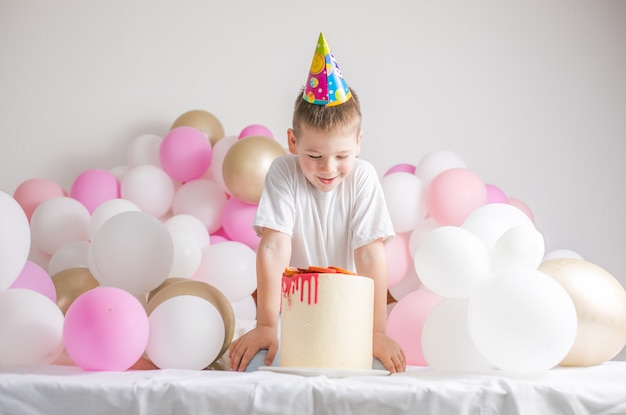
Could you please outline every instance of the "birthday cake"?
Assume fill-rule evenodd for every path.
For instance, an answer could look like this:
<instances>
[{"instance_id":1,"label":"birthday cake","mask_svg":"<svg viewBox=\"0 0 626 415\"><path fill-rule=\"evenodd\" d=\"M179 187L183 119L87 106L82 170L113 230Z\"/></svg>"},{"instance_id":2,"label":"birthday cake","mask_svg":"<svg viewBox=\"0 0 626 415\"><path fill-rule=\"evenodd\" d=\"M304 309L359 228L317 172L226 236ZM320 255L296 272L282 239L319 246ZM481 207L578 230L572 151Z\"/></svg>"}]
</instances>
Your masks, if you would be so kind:
<instances>
[{"instance_id":1,"label":"birthday cake","mask_svg":"<svg viewBox=\"0 0 626 415\"><path fill-rule=\"evenodd\" d=\"M304 269L288 267L283 274L282 283L281 337L280 344L280 367L293 367L344 369L372 369L372 347L374 287L373 280L336 267L323 268L319 267L311 267Z\"/></svg>"}]
</instances>

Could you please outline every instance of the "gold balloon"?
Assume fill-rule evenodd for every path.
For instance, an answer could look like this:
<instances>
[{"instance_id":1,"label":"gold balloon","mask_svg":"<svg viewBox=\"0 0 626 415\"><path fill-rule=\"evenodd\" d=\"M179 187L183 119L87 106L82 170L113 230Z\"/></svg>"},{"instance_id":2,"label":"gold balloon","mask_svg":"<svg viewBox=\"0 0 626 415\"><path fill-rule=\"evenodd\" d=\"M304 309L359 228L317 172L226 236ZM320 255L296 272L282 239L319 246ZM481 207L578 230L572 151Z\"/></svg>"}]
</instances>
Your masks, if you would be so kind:
<instances>
[{"instance_id":1,"label":"gold balloon","mask_svg":"<svg viewBox=\"0 0 626 415\"><path fill-rule=\"evenodd\" d=\"M148 294L147 301L148 302L160 291L164 288L169 286L175 283L183 281L187 281L191 280L189 278L177 277L171 277L166 279L165 280L165 281L156 288L154 289Z\"/></svg>"},{"instance_id":2,"label":"gold balloon","mask_svg":"<svg viewBox=\"0 0 626 415\"><path fill-rule=\"evenodd\" d=\"M232 145L224 157L222 169L223 179L230 194L238 199L248 203L255 204L259 202L264 184L265 178L270 166L274 159L286 153L285 149L274 139L262 136L250 136L239 140Z\"/></svg>"},{"instance_id":3,"label":"gold balloon","mask_svg":"<svg viewBox=\"0 0 626 415\"><path fill-rule=\"evenodd\" d=\"M88 268L77 267L60 271L51 277L57 293L57 304L64 315L75 299L85 292L99 286L100 285L90 272Z\"/></svg>"},{"instance_id":4,"label":"gold balloon","mask_svg":"<svg viewBox=\"0 0 626 415\"><path fill-rule=\"evenodd\" d=\"M225 330L225 335L222 348L212 363L216 362L224 353L229 347L234 335L235 323L235 318L232 306L223 293L211 285L202 281L185 279L182 281L174 281L169 283L166 279L167 285L154 294L148 301L146 309L148 316L153 312L156 307L165 301L174 297L182 295L193 295L204 299L210 302L219 312L224 322Z\"/></svg>"},{"instance_id":5,"label":"gold balloon","mask_svg":"<svg viewBox=\"0 0 626 415\"><path fill-rule=\"evenodd\" d=\"M578 331L573 345L569 352L561 362L560 366L590 366L600 364L613 358L620 352L626 343L626 292L621 284L608 272L599 266L581 259L563 258L547 260L541 263L537 270L549 275L560 283L566 289L573 301L576 309L578 321Z\"/></svg>"},{"instance_id":6,"label":"gold balloon","mask_svg":"<svg viewBox=\"0 0 626 415\"><path fill-rule=\"evenodd\" d=\"M214 146L217 141L225 136L224 128L219 120L212 113L202 110L192 110L184 113L177 118L171 127L171 129L183 126L193 127L203 132Z\"/></svg>"}]
</instances>

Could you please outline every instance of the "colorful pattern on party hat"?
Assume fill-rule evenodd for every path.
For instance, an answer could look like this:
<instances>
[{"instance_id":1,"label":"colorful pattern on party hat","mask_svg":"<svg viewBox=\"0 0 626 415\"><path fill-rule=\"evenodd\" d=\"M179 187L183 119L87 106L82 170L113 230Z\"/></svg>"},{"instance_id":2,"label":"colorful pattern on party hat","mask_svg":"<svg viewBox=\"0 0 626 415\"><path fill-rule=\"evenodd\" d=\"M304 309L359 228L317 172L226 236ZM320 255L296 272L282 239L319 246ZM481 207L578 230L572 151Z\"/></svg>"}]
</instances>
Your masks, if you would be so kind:
<instances>
[{"instance_id":1,"label":"colorful pattern on party hat","mask_svg":"<svg viewBox=\"0 0 626 415\"><path fill-rule=\"evenodd\" d=\"M320 33L311 65L303 95L303 99L308 102L316 105L331 106L343 103L351 99L352 95L344 79L338 64L333 55L323 34L324 33Z\"/></svg>"}]
</instances>

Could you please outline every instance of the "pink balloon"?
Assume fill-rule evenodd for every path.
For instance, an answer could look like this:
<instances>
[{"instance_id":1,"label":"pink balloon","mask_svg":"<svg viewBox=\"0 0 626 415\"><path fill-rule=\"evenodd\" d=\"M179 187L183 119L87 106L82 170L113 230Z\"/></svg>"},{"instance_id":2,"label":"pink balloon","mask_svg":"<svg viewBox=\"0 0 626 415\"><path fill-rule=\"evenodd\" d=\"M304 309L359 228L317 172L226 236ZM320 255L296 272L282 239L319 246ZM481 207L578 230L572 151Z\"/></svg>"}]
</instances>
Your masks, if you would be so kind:
<instances>
[{"instance_id":1,"label":"pink balloon","mask_svg":"<svg viewBox=\"0 0 626 415\"><path fill-rule=\"evenodd\" d=\"M238 139L241 139L250 136L262 136L271 138L275 138L274 137L271 131L266 127L262 125L258 124L253 124L245 127L239 134Z\"/></svg>"},{"instance_id":2,"label":"pink balloon","mask_svg":"<svg viewBox=\"0 0 626 415\"><path fill-rule=\"evenodd\" d=\"M427 318L430 313L444 298L424 288L413 291L403 297L393 308L389 314L387 328L387 333L391 338L395 340L404 351L407 365L422 366L428 366L422 351L421 341L422 329Z\"/></svg>"},{"instance_id":3,"label":"pink balloon","mask_svg":"<svg viewBox=\"0 0 626 415\"><path fill-rule=\"evenodd\" d=\"M257 205L244 202L232 196L226 203L222 215L222 227L224 232L228 239L243 243L255 250L258 246L260 239L256 234L252 226L256 213Z\"/></svg>"},{"instance_id":4,"label":"pink balloon","mask_svg":"<svg viewBox=\"0 0 626 415\"><path fill-rule=\"evenodd\" d=\"M56 197L63 197L68 195L61 186L55 182L44 178L34 178L22 182L16 189L13 195L14 198L25 212L29 221L37 206L46 200Z\"/></svg>"},{"instance_id":5,"label":"pink balloon","mask_svg":"<svg viewBox=\"0 0 626 415\"><path fill-rule=\"evenodd\" d=\"M508 198L505 193L501 189L494 185L490 184L486 184L487 194L487 203L509 203Z\"/></svg>"},{"instance_id":6,"label":"pink balloon","mask_svg":"<svg viewBox=\"0 0 626 415\"><path fill-rule=\"evenodd\" d=\"M174 128L168 132L161 143L159 154L162 169L172 178L184 182L200 178L207 172L212 160L212 147L210 142L202 131L192 127L184 126Z\"/></svg>"},{"instance_id":7,"label":"pink balloon","mask_svg":"<svg viewBox=\"0 0 626 415\"><path fill-rule=\"evenodd\" d=\"M428 212L432 218L442 225L460 226L468 215L477 208L486 204L487 200L487 189L485 184L479 176L470 170L465 168L452 168L441 173L435 177L428 187L426 200Z\"/></svg>"},{"instance_id":8,"label":"pink balloon","mask_svg":"<svg viewBox=\"0 0 626 415\"><path fill-rule=\"evenodd\" d=\"M116 176L108 171L100 169L89 169L80 174L74 181L70 191L70 196L79 201L87 208L90 214L102 203L108 200L120 198L120 183Z\"/></svg>"},{"instance_id":9,"label":"pink balloon","mask_svg":"<svg viewBox=\"0 0 626 415\"><path fill-rule=\"evenodd\" d=\"M51 277L42 267L31 261L27 260L24 267L17 278L9 288L20 288L29 289L40 293L51 299L56 304L57 299L56 289Z\"/></svg>"},{"instance_id":10,"label":"pink balloon","mask_svg":"<svg viewBox=\"0 0 626 415\"><path fill-rule=\"evenodd\" d=\"M403 163L399 164L397 164L388 169L384 174L384 176L386 176L393 173L402 172L406 172L411 174L415 174L416 170L416 166L411 164Z\"/></svg>"},{"instance_id":11,"label":"pink balloon","mask_svg":"<svg viewBox=\"0 0 626 415\"><path fill-rule=\"evenodd\" d=\"M407 273L412 260L409 250L409 239L403 234L396 234L398 235L385 245L387 261L387 283L388 287L391 287L398 283Z\"/></svg>"},{"instance_id":12,"label":"pink balloon","mask_svg":"<svg viewBox=\"0 0 626 415\"><path fill-rule=\"evenodd\" d=\"M123 371L128 369L141 357L148 343L149 331L149 324L147 315L142 305L136 297L121 289L114 287L97 287L82 294L71 304L66 313L63 332L66 349L68 354L77 365L85 370L102 371Z\"/></svg>"},{"instance_id":13,"label":"pink balloon","mask_svg":"<svg viewBox=\"0 0 626 415\"><path fill-rule=\"evenodd\" d=\"M522 201L516 198L508 198L508 203L511 205L516 207L524 212L531 220L534 224L534 215L531 209Z\"/></svg>"}]
</instances>

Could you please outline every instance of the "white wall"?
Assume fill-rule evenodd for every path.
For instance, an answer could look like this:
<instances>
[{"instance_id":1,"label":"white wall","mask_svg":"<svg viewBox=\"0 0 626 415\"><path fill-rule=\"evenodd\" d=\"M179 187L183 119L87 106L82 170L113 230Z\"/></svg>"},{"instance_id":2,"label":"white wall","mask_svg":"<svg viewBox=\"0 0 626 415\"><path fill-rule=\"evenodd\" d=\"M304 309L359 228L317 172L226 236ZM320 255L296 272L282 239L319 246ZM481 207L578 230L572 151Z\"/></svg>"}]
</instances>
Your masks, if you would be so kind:
<instances>
[{"instance_id":1,"label":"white wall","mask_svg":"<svg viewBox=\"0 0 626 415\"><path fill-rule=\"evenodd\" d=\"M231 136L250 123L267 125L281 141L290 122L292 102L300 86L304 83L318 34L323 30L349 84L359 92L363 102L365 139L362 157L371 160L381 173L396 163L416 163L432 149L455 150L481 178L530 205L548 249L568 248L606 269L626 286L626 213L626 196L624 159L626 146L626 1L416 1L412 0L311 2L283 0L249 1L154 0L62 1L3 0L0 4L0 190L11 194L22 181L35 177L51 178L68 189L76 175L88 168L110 168L125 163L126 146L136 136L146 133L165 134L174 119L187 110L200 108L214 113Z\"/></svg>"}]
</instances>

